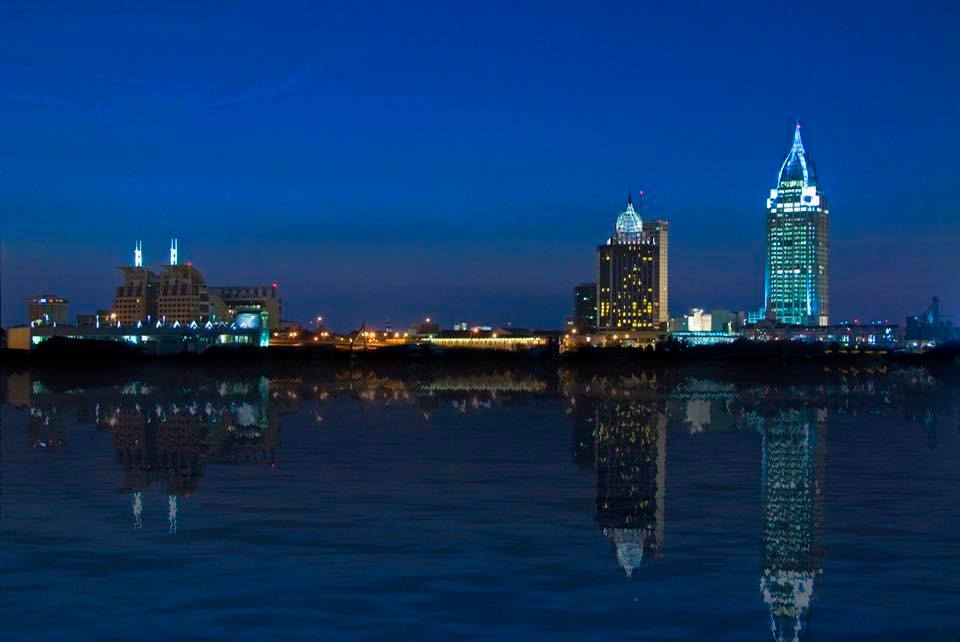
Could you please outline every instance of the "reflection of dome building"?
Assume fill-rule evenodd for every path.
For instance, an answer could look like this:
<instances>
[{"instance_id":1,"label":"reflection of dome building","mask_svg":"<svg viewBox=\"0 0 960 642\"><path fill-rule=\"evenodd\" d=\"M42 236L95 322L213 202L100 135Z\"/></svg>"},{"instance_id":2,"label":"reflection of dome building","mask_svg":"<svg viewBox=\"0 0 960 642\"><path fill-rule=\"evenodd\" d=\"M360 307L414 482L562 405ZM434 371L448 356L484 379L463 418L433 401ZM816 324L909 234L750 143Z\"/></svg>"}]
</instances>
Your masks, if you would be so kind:
<instances>
[{"instance_id":1,"label":"reflection of dome building","mask_svg":"<svg viewBox=\"0 0 960 642\"><path fill-rule=\"evenodd\" d=\"M666 416L651 406L633 402L607 402L598 405L595 436L596 510L595 519L612 542L617 560L629 577L645 558L652 555L656 558L662 556L664 514L666 435Z\"/></svg>"},{"instance_id":2,"label":"reflection of dome building","mask_svg":"<svg viewBox=\"0 0 960 642\"><path fill-rule=\"evenodd\" d=\"M823 436L817 418L810 411L790 410L766 421L763 431L763 465L762 476L764 527L763 533L764 563L760 584L763 599L770 608L772 637L778 642L799 642L805 631L816 586L822 573L821 553L818 540L822 506L822 470Z\"/></svg>"}]
</instances>

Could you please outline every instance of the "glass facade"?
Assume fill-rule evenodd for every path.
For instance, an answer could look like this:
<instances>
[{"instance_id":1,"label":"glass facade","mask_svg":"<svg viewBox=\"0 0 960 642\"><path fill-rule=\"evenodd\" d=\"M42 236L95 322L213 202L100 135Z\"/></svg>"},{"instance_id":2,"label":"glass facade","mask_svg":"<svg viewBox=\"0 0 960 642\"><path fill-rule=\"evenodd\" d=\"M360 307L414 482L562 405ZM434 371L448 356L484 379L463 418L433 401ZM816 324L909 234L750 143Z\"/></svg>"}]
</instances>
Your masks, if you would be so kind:
<instances>
[{"instance_id":1,"label":"glass facade","mask_svg":"<svg viewBox=\"0 0 960 642\"><path fill-rule=\"evenodd\" d=\"M765 308L776 320L788 324L811 325L827 325L829 321L828 270L828 213L827 202L820 190L816 169L810 156L804 148L798 123L791 149L782 163L776 188L772 189L767 201L765 283Z\"/></svg>"}]
</instances>

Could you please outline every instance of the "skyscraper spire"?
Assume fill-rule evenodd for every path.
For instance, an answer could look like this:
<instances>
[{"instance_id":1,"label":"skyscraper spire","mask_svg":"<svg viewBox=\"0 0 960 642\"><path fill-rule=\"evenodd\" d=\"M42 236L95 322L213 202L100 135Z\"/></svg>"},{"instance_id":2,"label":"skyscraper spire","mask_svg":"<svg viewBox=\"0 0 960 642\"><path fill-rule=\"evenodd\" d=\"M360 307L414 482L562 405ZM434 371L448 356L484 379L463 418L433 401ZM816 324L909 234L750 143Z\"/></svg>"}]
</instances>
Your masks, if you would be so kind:
<instances>
[{"instance_id":1,"label":"skyscraper spire","mask_svg":"<svg viewBox=\"0 0 960 642\"><path fill-rule=\"evenodd\" d=\"M170 252L170 265L177 265L178 239L172 237L171 241Z\"/></svg>"},{"instance_id":2,"label":"skyscraper spire","mask_svg":"<svg viewBox=\"0 0 960 642\"><path fill-rule=\"evenodd\" d=\"M801 125L799 121L795 125L793 142L780 167L775 188L771 190L767 203L767 254L765 272L765 308L778 322L801 325L825 325L829 322L828 267L829 211L819 183L817 171L811 156L804 146L801 135Z\"/></svg>"},{"instance_id":3,"label":"skyscraper spire","mask_svg":"<svg viewBox=\"0 0 960 642\"><path fill-rule=\"evenodd\" d=\"M134 257L134 267L138 267L138 268L143 266L142 253L142 242L138 239L135 244Z\"/></svg>"},{"instance_id":4,"label":"skyscraper spire","mask_svg":"<svg viewBox=\"0 0 960 642\"><path fill-rule=\"evenodd\" d=\"M783 159L778 177L778 184L782 185L786 181L802 181L803 187L813 186L818 184L817 172L812 159L805 149L801 135L801 123L797 121L791 148Z\"/></svg>"},{"instance_id":5,"label":"skyscraper spire","mask_svg":"<svg viewBox=\"0 0 960 642\"><path fill-rule=\"evenodd\" d=\"M801 134L801 124L799 120L797 120L795 128L795 133L793 141L792 151L797 151L801 153L805 153L802 141Z\"/></svg>"}]
</instances>

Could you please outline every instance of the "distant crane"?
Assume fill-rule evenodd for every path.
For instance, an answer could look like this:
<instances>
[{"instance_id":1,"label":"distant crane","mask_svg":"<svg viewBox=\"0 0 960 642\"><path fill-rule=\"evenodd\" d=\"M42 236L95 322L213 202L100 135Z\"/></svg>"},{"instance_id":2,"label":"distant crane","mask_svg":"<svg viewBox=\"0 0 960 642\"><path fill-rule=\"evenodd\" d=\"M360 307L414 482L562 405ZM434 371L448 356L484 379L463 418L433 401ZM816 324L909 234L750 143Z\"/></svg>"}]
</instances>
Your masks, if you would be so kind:
<instances>
[{"instance_id":1,"label":"distant crane","mask_svg":"<svg viewBox=\"0 0 960 642\"><path fill-rule=\"evenodd\" d=\"M368 349L367 340L366 326L364 322L361 326L356 335L351 339L350 344L350 351L353 352L354 346L358 339L362 338L363 342L363 347L365 351Z\"/></svg>"}]
</instances>

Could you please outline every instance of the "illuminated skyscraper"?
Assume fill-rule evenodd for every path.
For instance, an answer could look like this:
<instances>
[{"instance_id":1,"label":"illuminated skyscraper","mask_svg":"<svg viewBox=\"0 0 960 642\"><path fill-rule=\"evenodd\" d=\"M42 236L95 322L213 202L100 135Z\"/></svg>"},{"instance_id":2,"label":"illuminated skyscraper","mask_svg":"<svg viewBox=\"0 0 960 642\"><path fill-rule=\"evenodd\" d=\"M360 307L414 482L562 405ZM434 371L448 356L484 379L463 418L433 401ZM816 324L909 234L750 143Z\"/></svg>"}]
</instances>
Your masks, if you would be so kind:
<instances>
[{"instance_id":1,"label":"illuminated skyscraper","mask_svg":"<svg viewBox=\"0 0 960 642\"><path fill-rule=\"evenodd\" d=\"M607 243L598 247L597 313L597 325L599 329L628 330L653 329L659 327L661 320L661 302L657 295L665 294L666 288L661 286L661 269L666 270L666 265L661 263L661 244L666 238L666 228L664 224L662 236L659 232L650 233L646 231L639 215L635 210L630 198L626 210L617 218L615 234L608 239Z\"/></svg>"},{"instance_id":2,"label":"illuminated skyscraper","mask_svg":"<svg viewBox=\"0 0 960 642\"><path fill-rule=\"evenodd\" d=\"M777 187L771 190L767 201L765 283L765 306L767 313L783 323L806 325L827 325L829 305L828 286L828 212L827 203L820 189L817 173L811 157L804 148L798 123L796 127L793 143L780 168Z\"/></svg>"}]
</instances>

